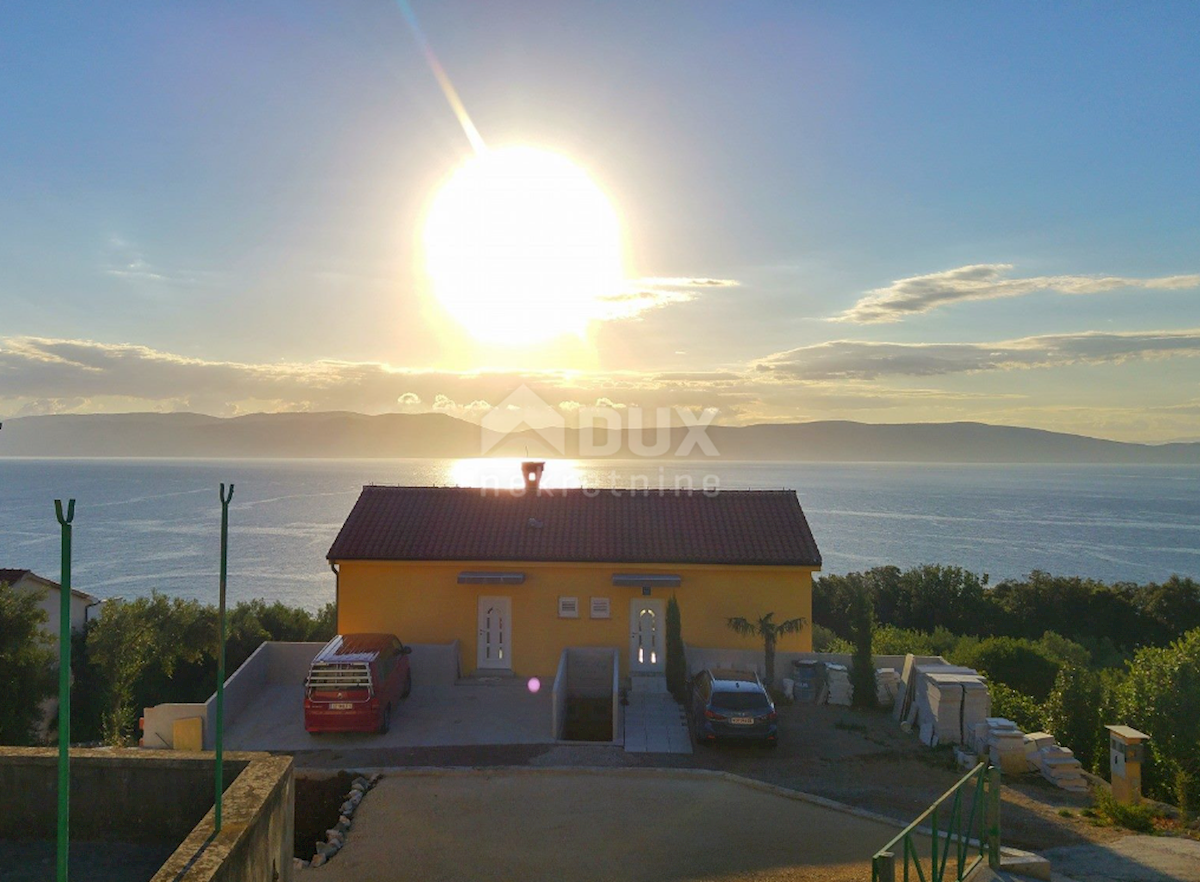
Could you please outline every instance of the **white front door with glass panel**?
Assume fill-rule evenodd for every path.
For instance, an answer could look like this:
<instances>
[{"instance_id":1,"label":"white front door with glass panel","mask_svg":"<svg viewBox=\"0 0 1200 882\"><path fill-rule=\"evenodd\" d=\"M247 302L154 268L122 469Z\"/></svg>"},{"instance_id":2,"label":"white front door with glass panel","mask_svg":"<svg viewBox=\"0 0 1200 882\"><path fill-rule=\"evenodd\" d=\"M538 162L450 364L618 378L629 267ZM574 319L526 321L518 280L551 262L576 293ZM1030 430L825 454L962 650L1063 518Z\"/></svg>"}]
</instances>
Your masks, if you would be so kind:
<instances>
[{"instance_id":1,"label":"white front door with glass panel","mask_svg":"<svg viewBox=\"0 0 1200 882\"><path fill-rule=\"evenodd\" d=\"M478 608L477 667L484 669L511 669L511 599L507 597L480 597Z\"/></svg>"},{"instance_id":2,"label":"white front door with glass panel","mask_svg":"<svg viewBox=\"0 0 1200 882\"><path fill-rule=\"evenodd\" d=\"M630 622L630 671L635 672L665 671L665 601L660 599L638 598L631 601Z\"/></svg>"}]
</instances>

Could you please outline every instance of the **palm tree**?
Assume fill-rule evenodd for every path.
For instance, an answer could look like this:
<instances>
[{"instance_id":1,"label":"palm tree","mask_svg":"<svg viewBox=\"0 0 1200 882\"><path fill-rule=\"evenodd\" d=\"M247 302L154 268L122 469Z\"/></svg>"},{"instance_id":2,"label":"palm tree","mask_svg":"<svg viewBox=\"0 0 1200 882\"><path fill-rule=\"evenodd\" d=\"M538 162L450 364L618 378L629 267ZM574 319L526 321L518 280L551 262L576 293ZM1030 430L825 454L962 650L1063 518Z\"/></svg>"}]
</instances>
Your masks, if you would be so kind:
<instances>
[{"instance_id":1,"label":"palm tree","mask_svg":"<svg viewBox=\"0 0 1200 882\"><path fill-rule=\"evenodd\" d=\"M770 686L773 682L776 645L780 635L799 633L807 623L806 617L799 617L776 623L773 620L774 612L768 612L756 621L751 621L741 617L732 617L727 620L728 627L743 636L756 636L762 638L765 652L765 683Z\"/></svg>"}]
</instances>

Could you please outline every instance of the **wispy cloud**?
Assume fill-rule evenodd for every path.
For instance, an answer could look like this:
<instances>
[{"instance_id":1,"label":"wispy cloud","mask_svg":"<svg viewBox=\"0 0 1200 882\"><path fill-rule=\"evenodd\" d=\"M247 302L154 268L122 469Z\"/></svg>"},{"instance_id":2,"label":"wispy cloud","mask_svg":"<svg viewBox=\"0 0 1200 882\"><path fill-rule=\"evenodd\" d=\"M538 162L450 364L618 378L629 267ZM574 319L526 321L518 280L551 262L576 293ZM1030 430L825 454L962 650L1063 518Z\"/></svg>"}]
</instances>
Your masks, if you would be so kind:
<instances>
[{"instance_id":1,"label":"wispy cloud","mask_svg":"<svg viewBox=\"0 0 1200 882\"><path fill-rule=\"evenodd\" d=\"M1114 333L1091 332L1075 334L1035 336L993 343L920 344L839 340L794 349L772 355L754 364L757 371L793 379L829 380L834 379L872 379L882 376L930 376L987 371L1055 367L1079 364L1117 363L1129 360L1200 355L1200 328L1191 330Z\"/></svg>"},{"instance_id":2,"label":"wispy cloud","mask_svg":"<svg viewBox=\"0 0 1200 882\"><path fill-rule=\"evenodd\" d=\"M631 280L625 290L602 300L603 319L608 320L635 318L649 311L674 304L692 301L704 290L734 287L740 285L737 281L725 279L677 277L648 277Z\"/></svg>"},{"instance_id":3,"label":"wispy cloud","mask_svg":"<svg viewBox=\"0 0 1200 882\"><path fill-rule=\"evenodd\" d=\"M153 264L147 257L141 248L122 237L114 235L109 238L106 249L106 257L99 268L100 273L134 283L151 283L155 285L180 286L190 286L200 284L214 275L210 272L175 269L169 269Z\"/></svg>"},{"instance_id":4,"label":"wispy cloud","mask_svg":"<svg viewBox=\"0 0 1200 882\"><path fill-rule=\"evenodd\" d=\"M963 301L1018 297L1041 291L1052 291L1073 295L1092 294L1126 288L1180 290L1200 287L1200 274L1180 275L1149 278L1079 275L1039 276L1016 278L1007 277L1012 264L978 264L897 280L887 286L869 291L851 308L836 316L834 320L861 323L888 323Z\"/></svg>"}]
</instances>

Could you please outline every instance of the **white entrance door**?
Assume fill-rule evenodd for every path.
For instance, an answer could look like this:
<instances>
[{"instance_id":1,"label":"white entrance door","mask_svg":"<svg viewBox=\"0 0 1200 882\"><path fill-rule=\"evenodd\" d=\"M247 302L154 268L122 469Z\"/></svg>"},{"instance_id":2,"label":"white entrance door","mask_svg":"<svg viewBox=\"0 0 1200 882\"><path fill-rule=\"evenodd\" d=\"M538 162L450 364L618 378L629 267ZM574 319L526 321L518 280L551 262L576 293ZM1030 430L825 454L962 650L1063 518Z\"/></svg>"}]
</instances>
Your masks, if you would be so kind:
<instances>
[{"instance_id":1,"label":"white entrance door","mask_svg":"<svg viewBox=\"0 0 1200 882\"><path fill-rule=\"evenodd\" d=\"M665 671L665 601L660 599L636 598L631 602L630 619L630 670L634 672Z\"/></svg>"},{"instance_id":2,"label":"white entrance door","mask_svg":"<svg viewBox=\"0 0 1200 882\"><path fill-rule=\"evenodd\" d=\"M511 599L507 597L479 597L478 609L477 667L487 669L511 669Z\"/></svg>"}]
</instances>

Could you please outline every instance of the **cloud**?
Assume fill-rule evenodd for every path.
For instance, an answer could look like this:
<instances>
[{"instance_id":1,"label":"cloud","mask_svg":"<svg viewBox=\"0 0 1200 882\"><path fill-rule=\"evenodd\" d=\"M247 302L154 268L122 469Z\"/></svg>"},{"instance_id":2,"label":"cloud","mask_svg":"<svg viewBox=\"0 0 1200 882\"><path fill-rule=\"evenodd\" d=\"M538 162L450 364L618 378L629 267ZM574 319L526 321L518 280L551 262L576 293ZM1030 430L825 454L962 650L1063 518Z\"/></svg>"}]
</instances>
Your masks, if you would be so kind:
<instances>
[{"instance_id":1,"label":"cloud","mask_svg":"<svg viewBox=\"0 0 1200 882\"><path fill-rule=\"evenodd\" d=\"M648 277L629 281L627 289L599 300L603 320L626 319L640 317L643 313L674 304L689 302L695 299L700 291L707 289L737 287L739 282L727 279L678 277Z\"/></svg>"},{"instance_id":2,"label":"cloud","mask_svg":"<svg viewBox=\"0 0 1200 882\"><path fill-rule=\"evenodd\" d=\"M961 301L982 300L1024 296L1039 291L1053 291L1074 295L1091 294L1126 288L1181 290L1200 287L1200 274L1144 278L1072 275L1006 278L1006 273L1013 268L1011 264L981 264L960 267L946 271L900 279L885 287L869 291L851 308L837 316L834 320L861 323L881 323L896 322L907 316L926 312Z\"/></svg>"},{"instance_id":3,"label":"cloud","mask_svg":"<svg viewBox=\"0 0 1200 882\"><path fill-rule=\"evenodd\" d=\"M758 372L790 379L828 380L837 379L872 379L882 376L928 376L1001 370L1056 367L1079 364L1119 363L1130 360L1175 356L1192 356L1200 354L1200 328L1191 330L1114 333L1092 332L1075 334L1035 336L994 343L919 344L839 340L799 348L772 355L754 364Z\"/></svg>"}]
</instances>

